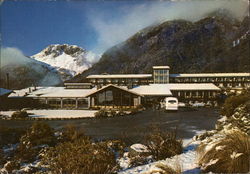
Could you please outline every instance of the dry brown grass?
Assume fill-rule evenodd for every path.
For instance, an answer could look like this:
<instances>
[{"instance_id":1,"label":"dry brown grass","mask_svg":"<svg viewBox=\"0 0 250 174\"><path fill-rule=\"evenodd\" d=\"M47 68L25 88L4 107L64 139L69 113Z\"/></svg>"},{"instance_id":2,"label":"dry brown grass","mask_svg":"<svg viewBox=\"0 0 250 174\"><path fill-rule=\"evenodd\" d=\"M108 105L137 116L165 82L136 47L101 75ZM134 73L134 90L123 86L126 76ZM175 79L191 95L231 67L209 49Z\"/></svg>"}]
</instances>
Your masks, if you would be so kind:
<instances>
[{"instance_id":1,"label":"dry brown grass","mask_svg":"<svg viewBox=\"0 0 250 174\"><path fill-rule=\"evenodd\" d=\"M161 163L156 164L156 167L159 168L158 170L156 169L147 173L143 173L146 174L181 174L182 172L182 167L180 162L178 158L177 158L174 164L174 166L171 166Z\"/></svg>"},{"instance_id":2,"label":"dry brown grass","mask_svg":"<svg viewBox=\"0 0 250 174\"><path fill-rule=\"evenodd\" d=\"M203 144L199 147L197 151L199 155L199 164L204 172L225 173L246 173L250 171L250 137L247 135L239 131L232 131L229 133L225 134L225 138L222 139L213 146L213 147L206 151L205 149L207 145ZM214 164L210 164L213 162L214 160Z\"/></svg>"}]
</instances>

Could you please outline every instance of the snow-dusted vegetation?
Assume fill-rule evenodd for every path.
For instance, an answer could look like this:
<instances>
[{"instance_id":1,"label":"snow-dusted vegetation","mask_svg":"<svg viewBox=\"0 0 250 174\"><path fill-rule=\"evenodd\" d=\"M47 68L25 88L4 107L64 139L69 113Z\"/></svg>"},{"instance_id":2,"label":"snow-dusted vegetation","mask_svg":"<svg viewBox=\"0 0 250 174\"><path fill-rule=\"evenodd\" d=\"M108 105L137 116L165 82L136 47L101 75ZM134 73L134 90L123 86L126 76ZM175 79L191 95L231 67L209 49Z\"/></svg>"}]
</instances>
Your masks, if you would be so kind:
<instances>
[{"instance_id":1,"label":"snow-dusted vegetation","mask_svg":"<svg viewBox=\"0 0 250 174\"><path fill-rule=\"evenodd\" d=\"M197 151L199 155L199 164L203 172L226 173L248 173L250 170L250 112L250 95L249 90L248 92L244 92L240 95L236 96L232 96L227 99L223 107L222 112L225 116L218 120L215 130L209 131L203 134L196 137L196 139L201 141L199 147Z\"/></svg>"}]
</instances>

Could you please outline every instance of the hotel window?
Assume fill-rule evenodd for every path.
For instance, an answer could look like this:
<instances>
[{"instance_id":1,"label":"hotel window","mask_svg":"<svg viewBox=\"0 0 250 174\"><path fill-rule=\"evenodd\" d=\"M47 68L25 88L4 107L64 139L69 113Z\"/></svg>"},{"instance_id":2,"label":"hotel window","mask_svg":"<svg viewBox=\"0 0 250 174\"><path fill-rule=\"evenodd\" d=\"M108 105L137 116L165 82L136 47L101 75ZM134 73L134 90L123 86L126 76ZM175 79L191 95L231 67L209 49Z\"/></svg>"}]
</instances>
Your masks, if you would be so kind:
<instances>
[{"instance_id":1,"label":"hotel window","mask_svg":"<svg viewBox=\"0 0 250 174\"><path fill-rule=\"evenodd\" d=\"M158 83L162 84L165 83L169 83L169 77L168 70L154 70L154 83Z\"/></svg>"}]
</instances>

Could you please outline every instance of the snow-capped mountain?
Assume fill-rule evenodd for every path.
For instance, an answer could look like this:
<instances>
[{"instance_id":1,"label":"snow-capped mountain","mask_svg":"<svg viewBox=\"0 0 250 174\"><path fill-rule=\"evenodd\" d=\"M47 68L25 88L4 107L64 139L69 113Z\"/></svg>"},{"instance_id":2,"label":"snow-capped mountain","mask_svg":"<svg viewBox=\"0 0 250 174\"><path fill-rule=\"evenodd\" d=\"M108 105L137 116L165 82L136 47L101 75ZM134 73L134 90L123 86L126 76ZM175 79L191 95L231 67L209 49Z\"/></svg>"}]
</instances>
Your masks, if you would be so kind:
<instances>
[{"instance_id":1,"label":"snow-capped mountain","mask_svg":"<svg viewBox=\"0 0 250 174\"><path fill-rule=\"evenodd\" d=\"M56 44L54 45L50 45L40 52L32 56L31 57L37 60L48 64L54 67L61 73L70 75L71 77L76 75L91 67L93 61L99 58L95 54L75 45L61 44L63 45ZM70 77L65 76L66 80Z\"/></svg>"}]
</instances>

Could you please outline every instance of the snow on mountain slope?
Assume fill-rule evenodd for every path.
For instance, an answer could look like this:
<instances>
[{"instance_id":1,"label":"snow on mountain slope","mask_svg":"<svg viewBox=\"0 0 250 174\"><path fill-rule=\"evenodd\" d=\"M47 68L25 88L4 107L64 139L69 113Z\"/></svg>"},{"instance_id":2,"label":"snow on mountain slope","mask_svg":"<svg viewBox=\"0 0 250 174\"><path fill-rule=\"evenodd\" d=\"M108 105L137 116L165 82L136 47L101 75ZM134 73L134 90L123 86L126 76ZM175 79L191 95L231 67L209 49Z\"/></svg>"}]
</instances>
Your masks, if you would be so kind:
<instances>
[{"instance_id":1,"label":"snow on mountain slope","mask_svg":"<svg viewBox=\"0 0 250 174\"><path fill-rule=\"evenodd\" d=\"M39 61L44 62L56 68L59 72L68 73L72 76L74 76L78 74L91 67L93 61L94 61L99 58L94 53L86 51L86 50L75 45L71 45L65 44L62 45L56 44L54 45L50 45L39 53L36 54L32 56L31 57Z\"/></svg>"}]
</instances>

